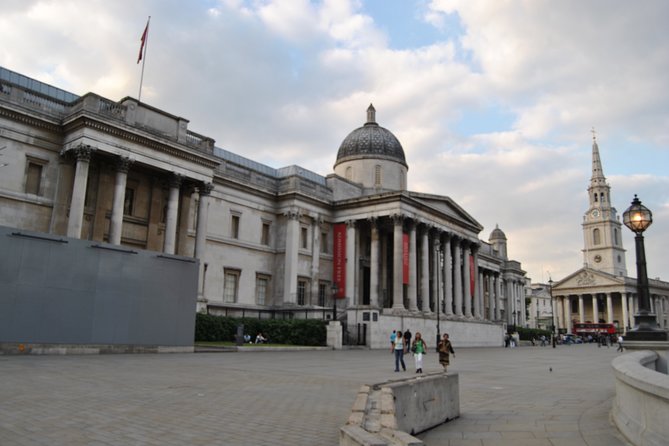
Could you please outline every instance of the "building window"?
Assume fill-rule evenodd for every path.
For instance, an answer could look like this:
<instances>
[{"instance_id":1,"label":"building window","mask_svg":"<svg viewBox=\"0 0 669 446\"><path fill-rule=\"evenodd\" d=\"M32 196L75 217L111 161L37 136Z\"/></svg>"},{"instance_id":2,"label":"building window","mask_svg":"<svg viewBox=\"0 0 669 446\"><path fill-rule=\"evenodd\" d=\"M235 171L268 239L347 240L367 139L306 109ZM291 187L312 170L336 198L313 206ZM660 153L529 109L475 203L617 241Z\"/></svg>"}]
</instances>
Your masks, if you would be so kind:
<instances>
[{"instance_id":1,"label":"building window","mask_svg":"<svg viewBox=\"0 0 669 446\"><path fill-rule=\"evenodd\" d=\"M256 303L259 305L266 305L269 292L269 284L270 280L269 276L263 275L257 275L256 280Z\"/></svg>"},{"instance_id":2,"label":"building window","mask_svg":"<svg viewBox=\"0 0 669 446\"><path fill-rule=\"evenodd\" d=\"M270 244L270 223L264 222L262 223L261 238L261 244L267 246L271 245Z\"/></svg>"},{"instance_id":3,"label":"building window","mask_svg":"<svg viewBox=\"0 0 669 446\"><path fill-rule=\"evenodd\" d=\"M319 283L319 289L318 294L319 292L318 299L318 305L324 307L326 304L328 285L325 283Z\"/></svg>"},{"instance_id":4,"label":"building window","mask_svg":"<svg viewBox=\"0 0 669 446\"><path fill-rule=\"evenodd\" d=\"M406 180L404 171L400 170L400 188L401 190L405 190L406 188Z\"/></svg>"},{"instance_id":5,"label":"building window","mask_svg":"<svg viewBox=\"0 0 669 446\"><path fill-rule=\"evenodd\" d=\"M350 181L352 180L352 166L351 168L350 166L346 168L345 174L345 178Z\"/></svg>"},{"instance_id":6,"label":"building window","mask_svg":"<svg viewBox=\"0 0 669 446\"><path fill-rule=\"evenodd\" d=\"M594 202L597 203L598 201L598 195L596 192L594 195Z\"/></svg>"},{"instance_id":7,"label":"building window","mask_svg":"<svg viewBox=\"0 0 669 446\"><path fill-rule=\"evenodd\" d=\"M298 281L297 292L297 304L301 306L306 305L308 285L308 281L303 279L299 279Z\"/></svg>"},{"instance_id":8,"label":"building window","mask_svg":"<svg viewBox=\"0 0 669 446\"><path fill-rule=\"evenodd\" d=\"M601 242L600 230L597 228L596 227L593 231L593 241L594 245L599 245Z\"/></svg>"},{"instance_id":9,"label":"building window","mask_svg":"<svg viewBox=\"0 0 669 446\"><path fill-rule=\"evenodd\" d=\"M133 215L134 207L135 189L127 187L125 191L124 200L124 215Z\"/></svg>"},{"instance_id":10,"label":"building window","mask_svg":"<svg viewBox=\"0 0 669 446\"><path fill-rule=\"evenodd\" d=\"M306 227L301 227L300 240L300 245L301 249L308 249L308 228Z\"/></svg>"},{"instance_id":11,"label":"building window","mask_svg":"<svg viewBox=\"0 0 669 446\"><path fill-rule=\"evenodd\" d=\"M616 227L615 229L614 227L614 242L617 247L619 244L619 234Z\"/></svg>"},{"instance_id":12,"label":"building window","mask_svg":"<svg viewBox=\"0 0 669 446\"><path fill-rule=\"evenodd\" d=\"M237 298L239 277L241 272L240 270L226 269L224 271L224 284L223 299L225 303L233 303L237 302Z\"/></svg>"},{"instance_id":13,"label":"building window","mask_svg":"<svg viewBox=\"0 0 669 446\"><path fill-rule=\"evenodd\" d=\"M26 177L25 192L28 194L41 195L41 187L42 179L43 165L32 161L28 161L26 173Z\"/></svg>"},{"instance_id":14,"label":"building window","mask_svg":"<svg viewBox=\"0 0 669 446\"><path fill-rule=\"evenodd\" d=\"M230 236L234 239L238 239L239 237L239 232L240 216L238 215L232 215L231 218L231 229Z\"/></svg>"},{"instance_id":15,"label":"building window","mask_svg":"<svg viewBox=\"0 0 669 446\"><path fill-rule=\"evenodd\" d=\"M375 166L374 179L374 183L376 187L380 187L381 185L381 174L382 172L380 164Z\"/></svg>"},{"instance_id":16,"label":"building window","mask_svg":"<svg viewBox=\"0 0 669 446\"><path fill-rule=\"evenodd\" d=\"M328 247L328 232L323 231L322 233L321 231L321 253L326 254L329 252Z\"/></svg>"}]
</instances>

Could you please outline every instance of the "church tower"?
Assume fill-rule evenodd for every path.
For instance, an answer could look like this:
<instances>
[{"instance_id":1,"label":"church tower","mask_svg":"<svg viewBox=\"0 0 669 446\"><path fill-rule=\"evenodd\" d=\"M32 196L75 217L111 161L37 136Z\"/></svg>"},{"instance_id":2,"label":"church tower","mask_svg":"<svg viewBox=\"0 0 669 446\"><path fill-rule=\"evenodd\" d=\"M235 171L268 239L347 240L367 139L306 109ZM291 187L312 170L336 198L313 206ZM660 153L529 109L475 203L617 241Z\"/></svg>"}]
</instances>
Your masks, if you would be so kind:
<instances>
[{"instance_id":1,"label":"church tower","mask_svg":"<svg viewBox=\"0 0 669 446\"><path fill-rule=\"evenodd\" d=\"M621 223L616 210L611 204L610 187L607 183L604 175L596 138L593 129L592 162L592 177L588 188L589 208L584 216L582 225L584 234L584 262L587 267L598 270L617 276L627 276L625 254L622 242Z\"/></svg>"}]
</instances>

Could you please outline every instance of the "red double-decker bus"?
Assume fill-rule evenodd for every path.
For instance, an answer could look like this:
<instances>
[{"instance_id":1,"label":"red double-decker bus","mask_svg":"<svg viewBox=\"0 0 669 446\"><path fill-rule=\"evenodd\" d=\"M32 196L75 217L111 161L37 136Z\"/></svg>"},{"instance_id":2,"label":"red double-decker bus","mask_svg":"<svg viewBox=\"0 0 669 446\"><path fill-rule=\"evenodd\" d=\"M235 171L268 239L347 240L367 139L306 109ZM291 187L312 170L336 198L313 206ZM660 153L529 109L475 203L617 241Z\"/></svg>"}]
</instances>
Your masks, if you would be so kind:
<instances>
[{"instance_id":1,"label":"red double-decker bus","mask_svg":"<svg viewBox=\"0 0 669 446\"><path fill-rule=\"evenodd\" d=\"M573 323L573 330L574 334L578 336L597 335L612 335L616 333L616 329L614 324L604 323Z\"/></svg>"}]
</instances>

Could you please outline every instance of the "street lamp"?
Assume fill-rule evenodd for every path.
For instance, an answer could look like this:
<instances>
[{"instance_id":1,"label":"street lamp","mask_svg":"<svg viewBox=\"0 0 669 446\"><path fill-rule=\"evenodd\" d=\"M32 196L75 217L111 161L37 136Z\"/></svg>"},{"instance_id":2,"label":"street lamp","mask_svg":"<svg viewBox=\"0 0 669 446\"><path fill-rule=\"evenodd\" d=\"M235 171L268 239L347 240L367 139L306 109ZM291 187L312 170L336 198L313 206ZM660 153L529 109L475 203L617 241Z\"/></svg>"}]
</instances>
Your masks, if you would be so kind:
<instances>
[{"instance_id":1,"label":"street lamp","mask_svg":"<svg viewBox=\"0 0 669 446\"><path fill-rule=\"evenodd\" d=\"M336 312L337 314L336 306L338 287L337 283L333 282L331 286L333 305L333 311L332 322L336 321Z\"/></svg>"},{"instance_id":2,"label":"street lamp","mask_svg":"<svg viewBox=\"0 0 669 446\"><path fill-rule=\"evenodd\" d=\"M667 341L667 333L663 330L657 329L655 316L650 310L650 298L646 264L643 233L652 223L652 214L650 210L642 205L636 194L635 195L630 207L623 213L623 223L631 230L635 233L636 264L637 266L637 291L639 302L639 308L638 312L635 316L635 327L627 333L627 339L634 341Z\"/></svg>"},{"instance_id":3,"label":"street lamp","mask_svg":"<svg viewBox=\"0 0 669 446\"><path fill-rule=\"evenodd\" d=\"M548 280L549 287L549 291L551 310L551 340L553 348L556 348L556 341L555 330L556 326L555 321L555 316L553 297L552 290L553 286L553 282L551 277L549 275L549 282Z\"/></svg>"}]
</instances>

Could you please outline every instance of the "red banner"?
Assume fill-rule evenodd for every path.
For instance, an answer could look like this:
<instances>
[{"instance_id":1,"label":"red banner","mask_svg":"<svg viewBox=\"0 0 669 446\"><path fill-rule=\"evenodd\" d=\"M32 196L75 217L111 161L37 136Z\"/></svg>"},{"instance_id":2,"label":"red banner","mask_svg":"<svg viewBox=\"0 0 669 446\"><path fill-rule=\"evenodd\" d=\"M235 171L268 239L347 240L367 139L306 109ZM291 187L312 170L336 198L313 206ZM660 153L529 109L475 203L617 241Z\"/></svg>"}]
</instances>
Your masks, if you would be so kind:
<instances>
[{"instance_id":1,"label":"red banner","mask_svg":"<svg viewBox=\"0 0 669 446\"><path fill-rule=\"evenodd\" d=\"M338 287L334 298L341 299L345 298L346 274L346 224L342 223L338 223L334 225L333 237L333 283Z\"/></svg>"},{"instance_id":2,"label":"red banner","mask_svg":"<svg viewBox=\"0 0 669 446\"><path fill-rule=\"evenodd\" d=\"M409 284L409 235L403 232L403 241L402 239L403 244L402 248L403 248L402 254L403 276L403 284Z\"/></svg>"},{"instance_id":3,"label":"red banner","mask_svg":"<svg viewBox=\"0 0 669 446\"><path fill-rule=\"evenodd\" d=\"M469 257L470 261L470 281L471 295L474 300L475 298L475 283L476 279L475 274L475 269L474 258L475 257L471 256Z\"/></svg>"}]
</instances>

